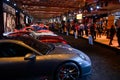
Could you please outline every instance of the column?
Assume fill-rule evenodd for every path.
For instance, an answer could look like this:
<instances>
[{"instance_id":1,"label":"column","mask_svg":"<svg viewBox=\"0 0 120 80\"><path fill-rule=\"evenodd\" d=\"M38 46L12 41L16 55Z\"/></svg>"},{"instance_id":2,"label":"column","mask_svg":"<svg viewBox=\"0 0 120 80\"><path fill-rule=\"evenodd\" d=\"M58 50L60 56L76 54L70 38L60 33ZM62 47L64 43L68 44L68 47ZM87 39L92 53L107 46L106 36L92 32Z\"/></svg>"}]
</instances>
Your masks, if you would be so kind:
<instances>
[{"instance_id":1,"label":"column","mask_svg":"<svg viewBox=\"0 0 120 80\"><path fill-rule=\"evenodd\" d=\"M0 38L4 32L4 26L3 13L3 0L0 0Z\"/></svg>"}]
</instances>

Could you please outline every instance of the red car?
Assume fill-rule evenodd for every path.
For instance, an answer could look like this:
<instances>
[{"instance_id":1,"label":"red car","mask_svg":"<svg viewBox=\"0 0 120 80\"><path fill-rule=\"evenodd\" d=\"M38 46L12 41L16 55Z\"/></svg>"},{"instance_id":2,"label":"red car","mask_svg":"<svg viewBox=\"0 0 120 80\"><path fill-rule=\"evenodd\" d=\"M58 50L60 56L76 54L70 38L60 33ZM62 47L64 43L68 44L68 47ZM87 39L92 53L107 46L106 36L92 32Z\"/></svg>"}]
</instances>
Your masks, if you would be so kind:
<instances>
[{"instance_id":1,"label":"red car","mask_svg":"<svg viewBox=\"0 0 120 80\"><path fill-rule=\"evenodd\" d=\"M50 33L54 33L52 31L48 30L38 30L37 32L42 33L40 32Z\"/></svg>"},{"instance_id":2,"label":"red car","mask_svg":"<svg viewBox=\"0 0 120 80\"><path fill-rule=\"evenodd\" d=\"M48 43L60 43L67 44L67 41L62 38L64 37L58 36L39 36L38 38L41 42Z\"/></svg>"}]
</instances>

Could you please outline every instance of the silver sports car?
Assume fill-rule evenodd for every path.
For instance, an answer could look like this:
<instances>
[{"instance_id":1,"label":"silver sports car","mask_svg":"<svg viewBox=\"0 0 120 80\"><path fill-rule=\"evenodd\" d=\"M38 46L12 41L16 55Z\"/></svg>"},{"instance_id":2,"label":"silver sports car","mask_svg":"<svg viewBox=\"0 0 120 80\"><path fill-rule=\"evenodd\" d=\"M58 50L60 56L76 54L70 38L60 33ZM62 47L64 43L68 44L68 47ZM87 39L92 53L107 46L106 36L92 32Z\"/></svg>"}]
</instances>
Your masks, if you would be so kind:
<instances>
[{"instance_id":1,"label":"silver sports car","mask_svg":"<svg viewBox=\"0 0 120 80\"><path fill-rule=\"evenodd\" d=\"M91 63L90 59L86 54L81 51L71 47L59 46L55 46L51 44L46 44L42 43L39 41L30 37L18 36L20 37L14 37L6 38L2 40L0 40L0 80L2 79L3 80L9 79L10 80L17 80L15 79L22 80L61 80L78 80L80 77L89 75L91 72Z\"/></svg>"}]
</instances>

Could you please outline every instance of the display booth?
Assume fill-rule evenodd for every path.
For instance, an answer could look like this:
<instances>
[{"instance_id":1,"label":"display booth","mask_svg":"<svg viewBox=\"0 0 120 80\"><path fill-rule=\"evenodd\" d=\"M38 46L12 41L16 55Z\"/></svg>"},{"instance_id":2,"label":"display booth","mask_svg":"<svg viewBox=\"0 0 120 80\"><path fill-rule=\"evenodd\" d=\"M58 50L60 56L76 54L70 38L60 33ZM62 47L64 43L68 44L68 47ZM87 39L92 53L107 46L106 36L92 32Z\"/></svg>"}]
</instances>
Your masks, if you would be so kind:
<instances>
[{"instance_id":1,"label":"display booth","mask_svg":"<svg viewBox=\"0 0 120 80\"><path fill-rule=\"evenodd\" d=\"M16 15L15 14L15 9L7 4L5 3L3 3L3 10L4 24L4 32L7 33L5 32L10 32L14 31L16 25L15 22Z\"/></svg>"}]
</instances>

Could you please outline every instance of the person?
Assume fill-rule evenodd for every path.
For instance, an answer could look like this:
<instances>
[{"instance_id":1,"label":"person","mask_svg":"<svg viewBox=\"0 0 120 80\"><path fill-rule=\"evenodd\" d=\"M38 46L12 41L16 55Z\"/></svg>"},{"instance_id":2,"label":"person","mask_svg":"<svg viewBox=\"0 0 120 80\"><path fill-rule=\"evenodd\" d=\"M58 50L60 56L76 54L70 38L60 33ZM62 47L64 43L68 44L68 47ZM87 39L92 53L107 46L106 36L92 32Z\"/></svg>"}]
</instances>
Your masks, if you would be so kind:
<instances>
[{"instance_id":1,"label":"person","mask_svg":"<svg viewBox=\"0 0 120 80\"><path fill-rule=\"evenodd\" d=\"M114 36L116 32L116 30L113 24L110 29L110 40L109 45L112 45L112 43Z\"/></svg>"},{"instance_id":2,"label":"person","mask_svg":"<svg viewBox=\"0 0 120 80\"><path fill-rule=\"evenodd\" d=\"M116 34L118 43L118 47L120 47L120 18L119 18L116 23L117 30Z\"/></svg>"},{"instance_id":3,"label":"person","mask_svg":"<svg viewBox=\"0 0 120 80\"><path fill-rule=\"evenodd\" d=\"M84 24L81 23L79 26L80 26L79 31L79 35L82 36L84 35L84 31L83 33L84 29Z\"/></svg>"},{"instance_id":4,"label":"person","mask_svg":"<svg viewBox=\"0 0 120 80\"><path fill-rule=\"evenodd\" d=\"M85 35L88 36L88 27L85 23L84 29L85 31Z\"/></svg>"},{"instance_id":5,"label":"person","mask_svg":"<svg viewBox=\"0 0 120 80\"><path fill-rule=\"evenodd\" d=\"M62 33L66 32L65 31L65 21L62 21L61 23Z\"/></svg>"},{"instance_id":6,"label":"person","mask_svg":"<svg viewBox=\"0 0 120 80\"><path fill-rule=\"evenodd\" d=\"M74 36L76 40L78 37L78 33L79 23L75 23L75 29Z\"/></svg>"},{"instance_id":7,"label":"person","mask_svg":"<svg viewBox=\"0 0 120 80\"><path fill-rule=\"evenodd\" d=\"M93 45L93 38L91 34L92 33L89 33L88 38L88 43L91 45Z\"/></svg>"},{"instance_id":8,"label":"person","mask_svg":"<svg viewBox=\"0 0 120 80\"><path fill-rule=\"evenodd\" d=\"M90 26L90 33L93 39L93 42L96 38L95 26L96 25L92 24Z\"/></svg>"},{"instance_id":9,"label":"person","mask_svg":"<svg viewBox=\"0 0 120 80\"><path fill-rule=\"evenodd\" d=\"M97 36L101 38L102 33L103 29L100 25L97 25L96 28L98 36L97 34Z\"/></svg>"}]
</instances>

